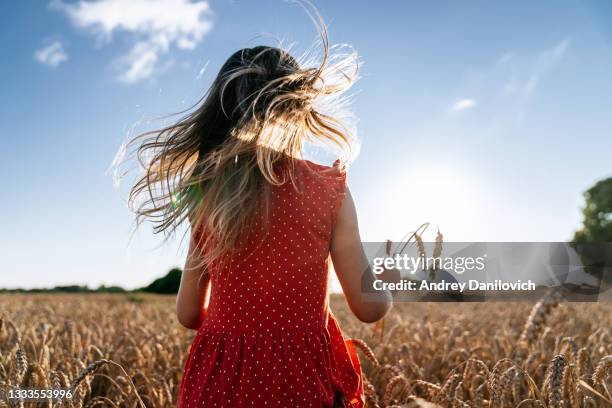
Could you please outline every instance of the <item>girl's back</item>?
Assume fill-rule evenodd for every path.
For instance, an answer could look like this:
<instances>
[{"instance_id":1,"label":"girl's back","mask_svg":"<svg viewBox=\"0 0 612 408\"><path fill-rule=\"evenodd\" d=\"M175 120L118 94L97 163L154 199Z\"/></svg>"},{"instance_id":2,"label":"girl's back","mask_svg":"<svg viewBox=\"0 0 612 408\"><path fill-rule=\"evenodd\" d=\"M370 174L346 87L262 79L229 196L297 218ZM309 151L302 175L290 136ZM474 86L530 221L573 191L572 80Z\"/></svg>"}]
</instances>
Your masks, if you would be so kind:
<instances>
[{"instance_id":1,"label":"girl's back","mask_svg":"<svg viewBox=\"0 0 612 408\"><path fill-rule=\"evenodd\" d=\"M278 186L271 186L267 228L258 212L254 216L254 230L248 240L250 244L208 266L211 282L211 296L204 326L211 329L227 332L244 332L320 328L325 324L329 250L333 224L345 192L344 172L336 166L330 167L321 166L305 160L293 160L295 182L288 181ZM290 163L286 160L277 165L277 172L281 174ZM202 240L196 236L196 241Z\"/></svg>"},{"instance_id":2,"label":"girl's back","mask_svg":"<svg viewBox=\"0 0 612 408\"><path fill-rule=\"evenodd\" d=\"M345 395L356 407L361 405L361 380L358 360L350 357L349 350L327 305L328 261L332 229L345 193L344 173L337 167L324 167L307 161L293 160L295 184L289 181L270 190L268 231L256 216L250 241L259 243L238 251L210 266L211 295L207 311L191 349L181 387L180 406L289 406L293 407L332 406L338 394ZM280 174L291 164L285 160L277 167Z\"/></svg>"}]
</instances>

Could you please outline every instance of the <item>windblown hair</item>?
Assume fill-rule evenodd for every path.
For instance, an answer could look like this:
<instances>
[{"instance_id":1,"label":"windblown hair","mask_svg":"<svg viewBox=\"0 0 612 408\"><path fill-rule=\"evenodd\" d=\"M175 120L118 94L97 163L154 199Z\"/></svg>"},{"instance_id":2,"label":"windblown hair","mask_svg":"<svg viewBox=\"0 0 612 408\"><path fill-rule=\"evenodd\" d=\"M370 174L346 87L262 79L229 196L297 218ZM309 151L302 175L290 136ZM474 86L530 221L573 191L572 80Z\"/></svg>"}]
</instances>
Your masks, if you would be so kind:
<instances>
[{"instance_id":1,"label":"windblown hair","mask_svg":"<svg viewBox=\"0 0 612 408\"><path fill-rule=\"evenodd\" d=\"M315 107L319 100L341 95L356 79L358 63L354 50L337 58L331 55L325 27L321 22L319 29L323 49L320 63L314 67L301 66L287 51L277 47L259 46L238 50L225 62L209 90L192 110L172 125L139 135L130 141L127 146L137 146L135 153L145 172L130 191L130 204L136 215L137 224L146 219L152 221L156 233L172 233L187 217L193 230L203 230L201 245L206 246L204 263L209 263L236 249L241 236L258 208L267 208L269 186L287 182L287 178L275 173L275 162L301 158L305 142L331 142L349 156L353 139L351 134L338 118ZM288 166L289 178L293 180L292 166Z\"/></svg>"}]
</instances>

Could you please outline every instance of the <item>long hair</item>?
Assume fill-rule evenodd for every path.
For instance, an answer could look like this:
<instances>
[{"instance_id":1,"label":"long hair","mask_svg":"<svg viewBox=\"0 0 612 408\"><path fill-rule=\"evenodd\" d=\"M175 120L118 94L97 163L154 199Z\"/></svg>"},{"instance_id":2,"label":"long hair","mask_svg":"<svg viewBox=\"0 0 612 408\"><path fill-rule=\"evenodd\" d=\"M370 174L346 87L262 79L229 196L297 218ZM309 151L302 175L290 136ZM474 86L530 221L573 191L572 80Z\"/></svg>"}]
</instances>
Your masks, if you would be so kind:
<instances>
[{"instance_id":1,"label":"long hair","mask_svg":"<svg viewBox=\"0 0 612 408\"><path fill-rule=\"evenodd\" d=\"M199 245L208 249L203 254L205 263L209 263L236 249L241 236L258 208L267 208L269 186L285 183L287 178L275 173L275 164L282 160L291 161L301 157L305 142L330 142L340 148L348 158L353 140L352 135L338 118L317 108L318 100L341 95L356 79L358 63L354 50L339 57L331 55L325 25L319 20L318 29L321 37L322 53L320 63L313 67L303 66L286 51L278 47L262 46L242 49L232 54L222 67L209 89L194 109L172 125L141 134L130 141L127 146L136 146L135 154L145 174L136 181L129 194L129 204L136 214L137 226L145 219L152 221L155 233L173 233L186 218L190 221L192 229L201 231ZM288 166L289 178L293 179L292 166Z\"/></svg>"}]
</instances>

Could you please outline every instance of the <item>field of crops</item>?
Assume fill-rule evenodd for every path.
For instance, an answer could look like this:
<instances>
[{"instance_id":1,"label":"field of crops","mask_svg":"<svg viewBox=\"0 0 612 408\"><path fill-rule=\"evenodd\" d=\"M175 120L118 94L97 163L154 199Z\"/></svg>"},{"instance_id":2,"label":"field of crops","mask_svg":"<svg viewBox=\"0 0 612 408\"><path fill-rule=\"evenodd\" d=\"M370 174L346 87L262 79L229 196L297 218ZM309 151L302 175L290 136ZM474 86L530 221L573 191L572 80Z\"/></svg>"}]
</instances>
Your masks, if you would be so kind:
<instances>
[{"instance_id":1,"label":"field of crops","mask_svg":"<svg viewBox=\"0 0 612 408\"><path fill-rule=\"evenodd\" d=\"M333 296L332 308L348 337L358 339L353 343L360 348L366 382L368 406L440 407L611 407L612 377L612 304L557 304L554 298L548 298L537 305L522 303L454 304L426 303L398 304L381 325L365 325L351 316L342 298ZM175 322L173 297L129 295L0 295L0 384L4 386L57 387L75 387L74 407L170 407L174 404L184 359L193 334L183 329ZM60 404L44 402L25 406L56 407Z\"/></svg>"}]
</instances>

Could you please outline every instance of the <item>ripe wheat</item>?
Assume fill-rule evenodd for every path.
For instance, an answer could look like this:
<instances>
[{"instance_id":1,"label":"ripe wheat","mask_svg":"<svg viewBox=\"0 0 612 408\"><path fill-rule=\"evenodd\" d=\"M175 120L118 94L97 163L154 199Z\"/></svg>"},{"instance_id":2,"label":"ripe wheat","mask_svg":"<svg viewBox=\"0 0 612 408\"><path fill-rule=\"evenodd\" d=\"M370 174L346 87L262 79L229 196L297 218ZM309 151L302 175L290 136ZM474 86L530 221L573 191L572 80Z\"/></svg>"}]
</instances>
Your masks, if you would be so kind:
<instances>
[{"instance_id":1,"label":"ripe wheat","mask_svg":"<svg viewBox=\"0 0 612 408\"><path fill-rule=\"evenodd\" d=\"M611 385L612 375L612 306L608 303L559 303L555 298L545 299L535 305L525 303L451 304L417 303L396 304L383 327L375 331L354 318L342 297L333 295L330 304L346 335L363 358L364 385L368 407L492 407L612 407ZM16 403L20 407L139 407L164 408L174 406L185 357L194 333L181 328L174 317L174 297L155 296L129 297L121 295L1 295L0 303L0 387L55 387L72 388L76 395L71 403ZM10 407L7 403L0 402L0 407Z\"/></svg>"}]
</instances>

